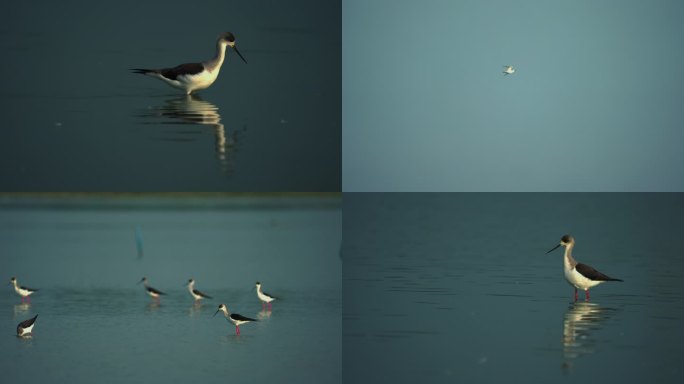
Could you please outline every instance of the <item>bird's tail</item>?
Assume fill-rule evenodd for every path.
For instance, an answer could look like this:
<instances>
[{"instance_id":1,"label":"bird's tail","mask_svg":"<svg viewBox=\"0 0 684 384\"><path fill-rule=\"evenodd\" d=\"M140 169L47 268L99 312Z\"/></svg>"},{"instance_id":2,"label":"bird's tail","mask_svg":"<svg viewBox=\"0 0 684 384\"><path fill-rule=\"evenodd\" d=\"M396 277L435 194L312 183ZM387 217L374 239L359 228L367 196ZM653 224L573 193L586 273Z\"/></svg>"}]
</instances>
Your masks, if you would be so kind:
<instances>
[{"instance_id":1,"label":"bird's tail","mask_svg":"<svg viewBox=\"0 0 684 384\"><path fill-rule=\"evenodd\" d=\"M151 69L132 68L130 69L129 70L133 73L147 75L156 73L159 71Z\"/></svg>"},{"instance_id":2,"label":"bird's tail","mask_svg":"<svg viewBox=\"0 0 684 384\"><path fill-rule=\"evenodd\" d=\"M621 279L614 278L610 278L606 280L609 281L616 281L623 282L623 280Z\"/></svg>"}]
</instances>

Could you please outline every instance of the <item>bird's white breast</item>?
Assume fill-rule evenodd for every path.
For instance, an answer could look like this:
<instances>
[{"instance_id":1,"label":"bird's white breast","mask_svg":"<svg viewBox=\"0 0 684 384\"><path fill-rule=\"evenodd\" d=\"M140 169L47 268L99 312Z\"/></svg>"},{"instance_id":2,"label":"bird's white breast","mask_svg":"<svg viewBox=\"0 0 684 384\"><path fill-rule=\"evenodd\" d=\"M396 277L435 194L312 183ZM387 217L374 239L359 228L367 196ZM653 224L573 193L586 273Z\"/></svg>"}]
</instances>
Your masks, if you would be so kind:
<instances>
[{"instance_id":1,"label":"bird's white breast","mask_svg":"<svg viewBox=\"0 0 684 384\"><path fill-rule=\"evenodd\" d=\"M587 278L580 274L575 268L570 268L565 267L565 277L568 282L576 288L585 290L595 286L603 282L604 281L594 281Z\"/></svg>"},{"instance_id":2,"label":"bird's white breast","mask_svg":"<svg viewBox=\"0 0 684 384\"><path fill-rule=\"evenodd\" d=\"M16 288L14 288L17 293L22 296L28 296L34 292L27 290L21 288L17 286L14 287Z\"/></svg>"},{"instance_id":3,"label":"bird's white breast","mask_svg":"<svg viewBox=\"0 0 684 384\"><path fill-rule=\"evenodd\" d=\"M261 291L257 291L258 298L262 301L267 302L267 303L273 301L273 298L269 297L270 296L264 295Z\"/></svg>"},{"instance_id":4,"label":"bird's white breast","mask_svg":"<svg viewBox=\"0 0 684 384\"><path fill-rule=\"evenodd\" d=\"M32 328L34 327L35 323L30 326L26 328L21 328L22 332L20 336L22 336L28 334L32 332Z\"/></svg>"},{"instance_id":5,"label":"bird's white breast","mask_svg":"<svg viewBox=\"0 0 684 384\"><path fill-rule=\"evenodd\" d=\"M213 73L207 70L203 70L203 71L197 74L192 75L188 75L178 76L178 78L182 83L186 84L186 88L190 91L199 90L207 88L216 80L218 76L219 70L215 70Z\"/></svg>"}]
</instances>

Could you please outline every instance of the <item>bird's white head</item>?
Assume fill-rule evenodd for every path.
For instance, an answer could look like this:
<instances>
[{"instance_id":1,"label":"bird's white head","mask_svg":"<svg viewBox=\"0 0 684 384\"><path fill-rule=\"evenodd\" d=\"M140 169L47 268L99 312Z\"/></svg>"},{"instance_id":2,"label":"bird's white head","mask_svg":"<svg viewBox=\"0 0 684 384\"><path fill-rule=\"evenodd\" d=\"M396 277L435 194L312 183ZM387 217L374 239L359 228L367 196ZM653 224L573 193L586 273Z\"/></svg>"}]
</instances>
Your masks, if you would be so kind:
<instances>
[{"instance_id":1,"label":"bird's white head","mask_svg":"<svg viewBox=\"0 0 684 384\"><path fill-rule=\"evenodd\" d=\"M224 304L220 304L217 310L213 316L215 316L218 312L222 312L226 315L228 315L228 309L226 305Z\"/></svg>"},{"instance_id":2,"label":"bird's white head","mask_svg":"<svg viewBox=\"0 0 684 384\"><path fill-rule=\"evenodd\" d=\"M247 63L245 59L241 54L237 48L235 36L230 32L225 32L221 34L220 33L218 40L219 44L232 48L245 63Z\"/></svg>"},{"instance_id":3,"label":"bird's white head","mask_svg":"<svg viewBox=\"0 0 684 384\"><path fill-rule=\"evenodd\" d=\"M566 246L572 244L574 244L575 240L574 239L571 235L565 235L561 238L560 243L561 245Z\"/></svg>"},{"instance_id":4,"label":"bird's white head","mask_svg":"<svg viewBox=\"0 0 684 384\"><path fill-rule=\"evenodd\" d=\"M235 46L235 36L230 32L225 32L220 34L218 38L220 43L223 44L233 47Z\"/></svg>"},{"instance_id":5,"label":"bird's white head","mask_svg":"<svg viewBox=\"0 0 684 384\"><path fill-rule=\"evenodd\" d=\"M562 246L566 247L574 245L575 241L573 237L570 235L564 235L561 239L558 245L557 245L553 248L551 250L547 251L547 254Z\"/></svg>"},{"instance_id":6,"label":"bird's white head","mask_svg":"<svg viewBox=\"0 0 684 384\"><path fill-rule=\"evenodd\" d=\"M194 279L190 278L192 279L189 279L187 285L189 286L193 286L195 283Z\"/></svg>"}]
</instances>

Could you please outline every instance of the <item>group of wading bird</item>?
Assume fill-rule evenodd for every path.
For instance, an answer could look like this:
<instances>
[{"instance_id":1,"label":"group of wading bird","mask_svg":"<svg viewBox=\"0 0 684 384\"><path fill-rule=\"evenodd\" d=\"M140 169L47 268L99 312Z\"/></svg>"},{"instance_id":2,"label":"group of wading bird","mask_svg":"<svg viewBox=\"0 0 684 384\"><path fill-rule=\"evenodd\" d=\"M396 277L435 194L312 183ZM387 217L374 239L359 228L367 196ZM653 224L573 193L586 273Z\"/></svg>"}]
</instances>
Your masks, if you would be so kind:
<instances>
[{"instance_id":1,"label":"group of wading bird","mask_svg":"<svg viewBox=\"0 0 684 384\"><path fill-rule=\"evenodd\" d=\"M220 312L222 312L226 319L233 323L236 328L236 334L240 335L239 325L259 320L234 313L230 313L226 304L220 304L214 316ZM12 277L9 284L13 285L15 291L21 298L21 303L30 303L30 296L39 290L18 285L17 278ZM262 310L268 308L269 312L272 308L272 302L278 298L262 291L260 282L256 282L256 290L257 296L262 305ZM34 325L38 316L37 314L32 318L25 320L18 324L17 329L17 336L24 337L31 336ZM194 288L195 283L194 279L189 279L187 285L189 292L197 304L204 299L212 299L212 297ZM144 276L137 284L143 283L146 291L155 301L159 302L162 295L166 295L165 293L148 285L148 279Z\"/></svg>"},{"instance_id":2,"label":"group of wading bird","mask_svg":"<svg viewBox=\"0 0 684 384\"><path fill-rule=\"evenodd\" d=\"M589 289L607 281L623 281L619 279L610 277L585 264L579 263L573 258L572 253L576 240L570 235L564 235L556 246L547 252L547 254L562 246L565 250L564 255L564 274L566 281L575 288L574 295L574 301L578 300L578 289L585 290L585 301L589 300ZM240 334L239 325L257 320L234 313L230 313L226 304L220 304L214 316L220 311L223 312L224 316L236 326L236 334ZM262 309L271 308L271 302L277 299L275 297L262 291L261 284L257 281L256 286L257 295L262 304ZM14 289L22 298L22 303L26 300L30 303L30 295L38 290L23 287L18 285L16 278L12 277L10 284L14 284ZM18 336L30 335L38 314L32 318L21 322L17 327ZM211 297L193 288L196 281L190 279L187 284L188 290L196 302L205 299L210 299ZM147 278L143 277L138 284L143 283L148 294L154 299L158 301L164 293L149 286Z\"/></svg>"}]
</instances>

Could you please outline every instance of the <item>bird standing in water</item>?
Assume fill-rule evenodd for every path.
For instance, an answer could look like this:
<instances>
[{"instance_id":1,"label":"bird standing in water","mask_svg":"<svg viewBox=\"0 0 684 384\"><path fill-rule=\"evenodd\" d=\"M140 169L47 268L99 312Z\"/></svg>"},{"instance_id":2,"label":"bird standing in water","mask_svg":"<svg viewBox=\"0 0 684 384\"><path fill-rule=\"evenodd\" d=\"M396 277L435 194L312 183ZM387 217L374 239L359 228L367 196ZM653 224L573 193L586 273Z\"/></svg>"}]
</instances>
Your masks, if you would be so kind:
<instances>
[{"instance_id":1,"label":"bird standing in water","mask_svg":"<svg viewBox=\"0 0 684 384\"><path fill-rule=\"evenodd\" d=\"M572 257L572 251L575 244L574 238L569 235L564 235L561 239L559 244L547 252L547 254L562 246L565 246L564 261L564 274L566 279L571 285L575 287L575 302L578 298L578 289L583 289L585 292L585 300L589 302L589 289L606 281L618 281L622 282L623 280L610 277L585 264L579 263Z\"/></svg>"},{"instance_id":2,"label":"bird standing in water","mask_svg":"<svg viewBox=\"0 0 684 384\"><path fill-rule=\"evenodd\" d=\"M132 72L149 76L159 79L171 86L182 90L188 95L194 92L207 88L213 84L217 78L225 58L227 48L231 47L246 64L247 62L238 50L235 41L235 36L230 32L224 32L218 38L216 45L216 53L213 59L199 63L190 63L182 64L172 68L154 69L147 69L137 68L131 69Z\"/></svg>"},{"instance_id":3,"label":"bird standing in water","mask_svg":"<svg viewBox=\"0 0 684 384\"><path fill-rule=\"evenodd\" d=\"M259 299L262 303L262 309L265 309L265 305L267 304L270 311L272 308L271 302L277 299L277 298L270 294L266 293L261 290L261 283L256 281L256 285L257 295Z\"/></svg>"},{"instance_id":4,"label":"bird standing in water","mask_svg":"<svg viewBox=\"0 0 684 384\"><path fill-rule=\"evenodd\" d=\"M143 283L146 290L149 295L157 301L159 301L161 295L166 295L165 293L158 290L148 285L148 279L144 276L137 284Z\"/></svg>"},{"instance_id":5,"label":"bird standing in water","mask_svg":"<svg viewBox=\"0 0 684 384\"><path fill-rule=\"evenodd\" d=\"M223 311L224 316L236 326L236 335L240 335L239 325L250 322L259 321L252 318L246 317L236 313L229 313L226 304L221 304L218 308L214 315L215 316L219 311Z\"/></svg>"},{"instance_id":6,"label":"bird standing in water","mask_svg":"<svg viewBox=\"0 0 684 384\"><path fill-rule=\"evenodd\" d=\"M23 304L26 300L26 302L30 303L30 295L31 295L39 290L38 289L34 289L18 285L18 280L14 277L12 277L9 284L13 285L15 292L21 296L21 301Z\"/></svg>"}]
</instances>

